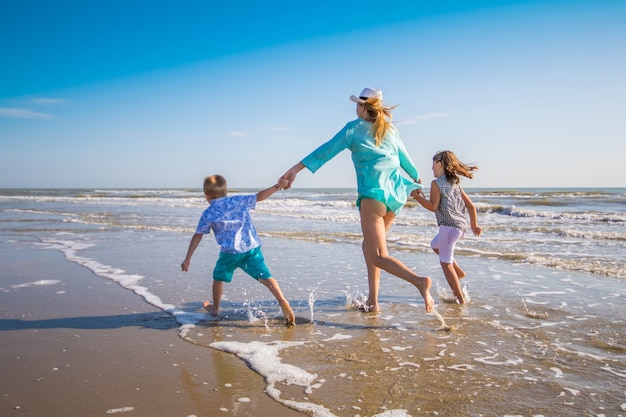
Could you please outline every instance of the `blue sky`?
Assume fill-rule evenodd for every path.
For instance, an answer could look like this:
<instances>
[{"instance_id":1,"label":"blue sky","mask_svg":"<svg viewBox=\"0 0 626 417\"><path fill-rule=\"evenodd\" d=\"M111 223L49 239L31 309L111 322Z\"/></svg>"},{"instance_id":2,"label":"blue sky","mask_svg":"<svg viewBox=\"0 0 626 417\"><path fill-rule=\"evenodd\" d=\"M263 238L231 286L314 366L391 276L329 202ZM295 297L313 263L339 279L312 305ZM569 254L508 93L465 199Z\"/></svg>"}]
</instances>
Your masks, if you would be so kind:
<instances>
[{"instance_id":1,"label":"blue sky","mask_svg":"<svg viewBox=\"0 0 626 417\"><path fill-rule=\"evenodd\" d=\"M347 99L366 86L383 89L387 104L399 104L393 119L426 184L432 179L431 159L436 150L451 149L463 160L481 166L474 180L463 181L465 187L625 187L626 137L626 1L610 1L334 1L300 2L291 0L258 2L154 1L21 1L0 3L0 188L78 187L93 188L138 187L199 187L205 175L221 173L232 187L263 187L271 185L282 173L356 117L354 104ZM356 183L348 152L344 152L313 175L302 171L295 187L351 187Z\"/></svg>"}]
</instances>

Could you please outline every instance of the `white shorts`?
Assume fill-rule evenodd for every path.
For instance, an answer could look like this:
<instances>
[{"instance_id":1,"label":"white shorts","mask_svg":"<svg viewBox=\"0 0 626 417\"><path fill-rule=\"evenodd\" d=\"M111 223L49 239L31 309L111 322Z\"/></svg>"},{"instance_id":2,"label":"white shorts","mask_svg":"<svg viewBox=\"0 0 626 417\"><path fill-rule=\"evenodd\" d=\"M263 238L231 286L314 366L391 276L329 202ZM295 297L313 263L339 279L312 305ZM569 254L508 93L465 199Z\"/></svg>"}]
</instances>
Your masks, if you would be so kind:
<instances>
[{"instance_id":1,"label":"white shorts","mask_svg":"<svg viewBox=\"0 0 626 417\"><path fill-rule=\"evenodd\" d=\"M450 264L454 262L454 251L457 241L463 237L464 233L462 230L454 227L446 226L439 226L439 233L435 236L431 242L431 248L438 250L441 264L442 263Z\"/></svg>"}]
</instances>

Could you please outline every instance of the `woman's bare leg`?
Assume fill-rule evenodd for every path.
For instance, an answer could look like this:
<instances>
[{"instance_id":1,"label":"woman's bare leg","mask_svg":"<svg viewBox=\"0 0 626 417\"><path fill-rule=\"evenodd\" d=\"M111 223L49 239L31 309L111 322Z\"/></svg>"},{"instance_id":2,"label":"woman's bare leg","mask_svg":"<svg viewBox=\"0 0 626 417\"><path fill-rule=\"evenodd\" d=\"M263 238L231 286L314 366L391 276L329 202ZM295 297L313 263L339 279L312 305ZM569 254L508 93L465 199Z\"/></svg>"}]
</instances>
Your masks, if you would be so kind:
<instances>
[{"instance_id":1,"label":"woman's bare leg","mask_svg":"<svg viewBox=\"0 0 626 417\"><path fill-rule=\"evenodd\" d=\"M367 268L368 278L369 293L365 308L368 311L380 311L378 300L380 281L380 269L372 263L372 260L365 254L365 246L363 243L363 252ZM395 214L392 212L387 212L383 218L385 229L385 235L389 230L395 218Z\"/></svg>"},{"instance_id":2,"label":"woman's bare leg","mask_svg":"<svg viewBox=\"0 0 626 417\"><path fill-rule=\"evenodd\" d=\"M387 213L386 207L381 203L373 199L366 198L361 200L360 209L361 225L363 236L363 250L368 270L368 279L370 288L376 292L368 297L368 304L378 309L378 300L379 274L377 281L375 273L370 274L370 265L384 270L389 273L415 285L424 299L426 311L431 312L434 306L434 301L430 294L431 278L419 276L400 261L388 255L386 240L386 224L385 217ZM392 217L387 217L388 226L393 221Z\"/></svg>"}]
</instances>

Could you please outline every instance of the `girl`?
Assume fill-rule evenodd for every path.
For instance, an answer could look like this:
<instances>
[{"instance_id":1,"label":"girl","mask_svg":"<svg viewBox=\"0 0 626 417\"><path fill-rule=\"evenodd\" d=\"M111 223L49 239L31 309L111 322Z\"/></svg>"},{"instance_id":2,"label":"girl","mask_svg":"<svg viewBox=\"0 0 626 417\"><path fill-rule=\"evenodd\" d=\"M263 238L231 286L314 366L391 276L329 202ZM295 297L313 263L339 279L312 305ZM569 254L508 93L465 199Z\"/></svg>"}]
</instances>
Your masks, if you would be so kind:
<instances>
[{"instance_id":1,"label":"girl","mask_svg":"<svg viewBox=\"0 0 626 417\"><path fill-rule=\"evenodd\" d=\"M478 170L477 166L466 165L460 161L452 151L440 151L433 158L432 169L436 179L432 181L430 189L430 200L426 199L420 190L413 191L411 195L425 208L435 213L439 228L439 232L431 242L432 249L439 255L440 261L445 277L459 304L465 304L465 299L459 281L466 275L454 259L454 249L457 241L462 238L468 225L465 214L466 208L469 212L471 230L476 236L480 236L482 230L477 223L477 212L475 206L460 186L460 175L469 178L473 178L473 171Z\"/></svg>"}]
</instances>

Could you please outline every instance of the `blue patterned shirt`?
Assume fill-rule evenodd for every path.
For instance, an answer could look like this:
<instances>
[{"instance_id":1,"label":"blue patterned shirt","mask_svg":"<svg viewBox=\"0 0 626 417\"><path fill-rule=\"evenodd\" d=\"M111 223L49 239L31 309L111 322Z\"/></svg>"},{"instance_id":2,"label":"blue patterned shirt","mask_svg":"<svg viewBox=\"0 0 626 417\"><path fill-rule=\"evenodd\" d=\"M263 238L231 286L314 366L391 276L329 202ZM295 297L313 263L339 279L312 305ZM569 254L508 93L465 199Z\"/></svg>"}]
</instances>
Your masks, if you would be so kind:
<instances>
[{"instance_id":1,"label":"blue patterned shirt","mask_svg":"<svg viewBox=\"0 0 626 417\"><path fill-rule=\"evenodd\" d=\"M250 213L256 206L257 198L255 194L251 195L244 195L228 196L211 200L209 207L202 214L196 230L196 234L209 234L212 228L215 235L216 241L220 246L222 252L238 254L247 252L257 247L261 246L261 242L251 220Z\"/></svg>"}]
</instances>

